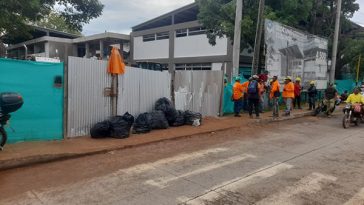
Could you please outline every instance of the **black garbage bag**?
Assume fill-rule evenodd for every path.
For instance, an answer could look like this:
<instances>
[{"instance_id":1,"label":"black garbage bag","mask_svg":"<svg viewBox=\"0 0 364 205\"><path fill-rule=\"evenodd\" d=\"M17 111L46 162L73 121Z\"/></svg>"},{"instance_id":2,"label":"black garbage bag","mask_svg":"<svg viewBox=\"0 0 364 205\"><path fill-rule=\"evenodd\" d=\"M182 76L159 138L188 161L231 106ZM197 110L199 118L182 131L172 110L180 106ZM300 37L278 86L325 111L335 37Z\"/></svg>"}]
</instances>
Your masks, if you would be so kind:
<instances>
[{"instance_id":1,"label":"black garbage bag","mask_svg":"<svg viewBox=\"0 0 364 205\"><path fill-rule=\"evenodd\" d=\"M199 120L199 123L202 124L202 114L190 111L185 111L184 118L185 116L185 124L188 125L193 125L195 120Z\"/></svg>"},{"instance_id":2,"label":"black garbage bag","mask_svg":"<svg viewBox=\"0 0 364 205\"><path fill-rule=\"evenodd\" d=\"M134 121L134 117L132 116L128 113L127 113L123 116L116 116L111 118L110 121L110 127L111 137L119 139L123 139L129 137L130 135L130 130L132 125L132 121Z\"/></svg>"},{"instance_id":3,"label":"black garbage bag","mask_svg":"<svg viewBox=\"0 0 364 205\"><path fill-rule=\"evenodd\" d=\"M160 111L150 112L151 118L151 128L154 129L165 129L169 128L169 124L165 116L164 112Z\"/></svg>"},{"instance_id":4,"label":"black garbage bag","mask_svg":"<svg viewBox=\"0 0 364 205\"><path fill-rule=\"evenodd\" d=\"M184 111L178 110L177 112L177 116L175 121L172 126L176 127L185 125L185 118L184 114L185 115Z\"/></svg>"},{"instance_id":5,"label":"black garbage bag","mask_svg":"<svg viewBox=\"0 0 364 205\"><path fill-rule=\"evenodd\" d=\"M133 128L133 133L138 134L147 133L151 131L152 127L151 126L152 122L152 117L150 113L142 113L144 114L140 114L136 119Z\"/></svg>"},{"instance_id":6,"label":"black garbage bag","mask_svg":"<svg viewBox=\"0 0 364 205\"><path fill-rule=\"evenodd\" d=\"M165 98L161 98L156 102L155 106L155 110L160 111L161 111L164 113L167 120L169 124L169 125L173 125L177 117L178 113L173 104L169 99Z\"/></svg>"},{"instance_id":7,"label":"black garbage bag","mask_svg":"<svg viewBox=\"0 0 364 205\"><path fill-rule=\"evenodd\" d=\"M96 124L92 127L90 131L91 137L97 139L110 137L111 135L111 131L110 129L111 125L109 121L104 121Z\"/></svg>"},{"instance_id":8,"label":"black garbage bag","mask_svg":"<svg viewBox=\"0 0 364 205\"><path fill-rule=\"evenodd\" d=\"M122 116L125 121L128 122L129 127L131 128L134 123L135 119L133 115L132 115L127 112Z\"/></svg>"}]
</instances>

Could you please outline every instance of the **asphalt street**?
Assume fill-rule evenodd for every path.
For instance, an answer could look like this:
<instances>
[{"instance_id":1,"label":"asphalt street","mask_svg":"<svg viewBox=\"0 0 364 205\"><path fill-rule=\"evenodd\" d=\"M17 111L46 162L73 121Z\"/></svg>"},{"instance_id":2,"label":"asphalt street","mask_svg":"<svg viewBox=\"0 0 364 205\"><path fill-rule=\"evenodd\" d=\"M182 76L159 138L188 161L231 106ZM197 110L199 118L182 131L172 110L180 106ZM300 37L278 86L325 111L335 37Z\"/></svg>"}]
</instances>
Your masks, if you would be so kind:
<instances>
[{"instance_id":1,"label":"asphalt street","mask_svg":"<svg viewBox=\"0 0 364 205\"><path fill-rule=\"evenodd\" d=\"M164 142L131 149L116 151L104 154L10 170L0 172L0 205L26 204L64 204L68 205L85 204L145 205L202 204L257 204L261 205L272 204L282 205L289 204L327 204L364 205L364 124L344 130L341 125L341 115L339 113L331 119L324 118L308 117L288 122L280 122L264 125L252 122L249 126L227 131L214 133L178 140Z\"/></svg>"}]
</instances>

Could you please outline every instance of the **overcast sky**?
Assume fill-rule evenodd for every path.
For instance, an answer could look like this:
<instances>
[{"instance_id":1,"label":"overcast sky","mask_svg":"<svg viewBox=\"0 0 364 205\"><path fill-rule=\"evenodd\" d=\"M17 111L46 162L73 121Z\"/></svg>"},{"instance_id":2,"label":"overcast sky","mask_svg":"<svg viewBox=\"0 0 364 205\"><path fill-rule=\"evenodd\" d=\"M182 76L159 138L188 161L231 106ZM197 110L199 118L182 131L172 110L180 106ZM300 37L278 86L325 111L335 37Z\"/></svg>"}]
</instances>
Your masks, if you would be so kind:
<instances>
[{"instance_id":1,"label":"overcast sky","mask_svg":"<svg viewBox=\"0 0 364 205\"><path fill-rule=\"evenodd\" d=\"M106 31L113 32L128 34L130 33L132 27L138 24L159 16L163 14L171 11L178 8L194 2L194 0L100 0L105 6L102 16L96 19L91 21L89 24L84 26L83 34L86 35L94 34ZM364 26L364 0L357 0L361 7L360 11L357 12L352 20L356 23L360 24Z\"/></svg>"}]
</instances>

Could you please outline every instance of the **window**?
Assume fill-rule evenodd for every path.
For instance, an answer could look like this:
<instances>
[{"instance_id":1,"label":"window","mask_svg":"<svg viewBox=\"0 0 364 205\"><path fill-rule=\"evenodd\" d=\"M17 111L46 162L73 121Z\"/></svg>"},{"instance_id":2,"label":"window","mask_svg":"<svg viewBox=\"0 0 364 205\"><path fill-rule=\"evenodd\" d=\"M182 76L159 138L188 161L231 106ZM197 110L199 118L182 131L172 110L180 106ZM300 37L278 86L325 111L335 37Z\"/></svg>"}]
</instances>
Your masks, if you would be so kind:
<instances>
[{"instance_id":1,"label":"window","mask_svg":"<svg viewBox=\"0 0 364 205\"><path fill-rule=\"evenodd\" d=\"M144 35L143 38L143 42L155 41L156 39L156 38L155 34L147 34L149 35Z\"/></svg>"},{"instance_id":2,"label":"window","mask_svg":"<svg viewBox=\"0 0 364 205\"><path fill-rule=\"evenodd\" d=\"M179 37L186 37L187 35L187 29L180 29L176 30L176 35L177 39Z\"/></svg>"},{"instance_id":3,"label":"window","mask_svg":"<svg viewBox=\"0 0 364 205\"><path fill-rule=\"evenodd\" d=\"M157 33L156 36L156 40L160 40L169 39L169 32L163 32L161 33Z\"/></svg>"},{"instance_id":4,"label":"window","mask_svg":"<svg viewBox=\"0 0 364 205\"><path fill-rule=\"evenodd\" d=\"M176 64L175 66L176 70L211 70L212 68L212 64L210 63L197 63L193 64Z\"/></svg>"},{"instance_id":5,"label":"window","mask_svg":"<svg viewBox=\"0 0 364 205\"><path fill-rule=\"evenodd\" d=\"M191 28L187 29L189 30L188 34L189 36L198 35L206 34L206 29L202 27L193 27L195 28Z\"/></svg>"}]
</instances>

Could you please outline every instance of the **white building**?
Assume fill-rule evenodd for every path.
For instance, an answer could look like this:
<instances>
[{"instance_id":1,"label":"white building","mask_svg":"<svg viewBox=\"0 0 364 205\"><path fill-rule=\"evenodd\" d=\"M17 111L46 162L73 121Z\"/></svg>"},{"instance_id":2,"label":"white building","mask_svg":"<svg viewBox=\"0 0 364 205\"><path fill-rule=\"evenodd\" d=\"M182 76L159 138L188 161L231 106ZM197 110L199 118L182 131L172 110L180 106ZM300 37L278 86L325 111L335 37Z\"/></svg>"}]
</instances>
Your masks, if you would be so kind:
<instances>
[{"instance_id":1,"label":"white building","mask_svg":"<svg viewBox=\"0 0 364 205\"><path fill-rule=\"evenodd\" d=\"M150 63L155 63L164 65L164 69L175 70L221 70L222 68L231 67L232 59L232 44L228 38L218 38L215 46L210 45L205 30L197 20L198 10L198 5L194 3L181 8L146 22L133 27L131 35L131 59L133 64Z\"/></svg>"}]
</instances>

